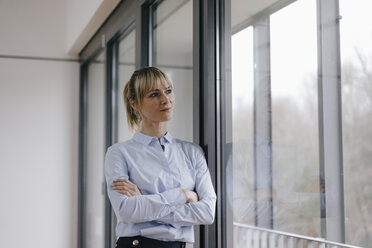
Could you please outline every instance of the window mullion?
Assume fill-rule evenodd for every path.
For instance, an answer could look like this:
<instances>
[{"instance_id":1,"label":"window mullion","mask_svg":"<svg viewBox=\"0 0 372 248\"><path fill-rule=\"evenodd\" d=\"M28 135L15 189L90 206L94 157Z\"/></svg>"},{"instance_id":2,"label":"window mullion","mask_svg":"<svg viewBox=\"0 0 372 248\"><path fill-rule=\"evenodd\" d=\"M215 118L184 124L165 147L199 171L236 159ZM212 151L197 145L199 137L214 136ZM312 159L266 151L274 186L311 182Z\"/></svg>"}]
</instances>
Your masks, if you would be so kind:
<instances>
[{"instance_id":1,"label":"window mullion","mask_svg":"<svg viewBox=\"0 0 372 248\"><path fill-rule=\"evenodd\" d=\"M255 190L255 220L256 226L273 229L273 212L272 189L272 159L271 114L271 93L270 50L270 19L267 17L257 22L254 26L254 156Z\"/></svg>"},{"instance_id":2,"label":"window mullion","mask_svg":"<svg viewBox=\"0 0 372 248\"><path fill-rule=\"evenodd\" d=\"M318 0L317 14L318 30L318 55L319 67L318 71L319 89L319 123L320 171L321 193L321 221L322 237L328 240L345 243L345 220L344 197L343 163L342 144L341 88L340 59L339 15L338 0Z\"/></svg>"}]
</instances>

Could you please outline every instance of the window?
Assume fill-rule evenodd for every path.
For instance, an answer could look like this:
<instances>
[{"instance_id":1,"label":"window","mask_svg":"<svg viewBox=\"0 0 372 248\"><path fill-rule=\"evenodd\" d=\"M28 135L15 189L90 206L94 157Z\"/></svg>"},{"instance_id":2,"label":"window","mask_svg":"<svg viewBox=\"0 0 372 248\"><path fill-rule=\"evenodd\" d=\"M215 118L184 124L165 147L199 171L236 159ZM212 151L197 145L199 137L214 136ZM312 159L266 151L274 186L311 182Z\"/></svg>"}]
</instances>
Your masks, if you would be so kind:
<instances>
[{"instance_id":1,"label":"window","mask_svg":"<svg viewBox=\"0 0 372 248\"><path fill-rule=\"evenodd\" d=\"M116 105L118 110L117 117L117 122L118 136L116 142L121 142L126 140L132 137L132 133L128 129L126 114L125 106L124 105L123 92L125 84L128 82L132 74L135 70L135 30L131 30L128 34L128 32L124 33L123 37L120 41L118 47L118 91L116 91Z\"/></svg>"},{"instance_id":2,"label":"window","mask_svg":"<svg viewBox=\"0 0 372 248\"><path fill-rule=\"evenodd\" d=\"M253 81L253 28L249 27L232 36L232 115L233 121L232 132L233 136L232 153L232 157L228 165L228 176L232 171L232 181L233 197L229 199L229 204L233 204L233 214L235 222L244 223L251 225L255 224L254 205L254 175L253 124L253 106L254 102ZM238 246L238 240L235 246Z\"/></svg>"},{"instance_id":3,"label":"window","mask_svg":"<svg viewBox=\"0 0 372 248\"><path fill-rule=\"evenodd\" d=\"M85 175L85 209L84 213L85 217L85 247L90 248L100 248L104 246L105 197L104 169L103 166L105 150L105 66L104 53L101 52L96 58L89 63L88 68L87 99L87 131L86 152Z\"/></svg>"},{"instance_id":4,"label":"window","mask_svg":"<svg viewBox=\"0 0 372 248\"><path fill-rule=\"evenodd\" d=\"M372 41L372 19L368 11L372 8L371 1L365 0L351 1L340 0L340 14L342 18L340 22L341 52L341 69L342 115L343 137L343 155L345 186L346 230L346 240L348 244L356 245L364 247L371 247L372 241L372 216L370 212L372 189L371 183L372 173L371 163L372 159L372 128L372 51L371 47Z\"/></svg>"},{"instance_id":5,"label":"window","mask_svg":"<svg viewBox=\"0 0 372 248\"><path fill-rule=\"evenodd\" d=\"M136 67L150 65L158 67L167 73L175 86L176 109L168 130L176 137L190 141L197 140L204 148L218 196L215 224L197 230L195 246L218 247L262 247L269 243L274 247L291 247L305 243L310 247L324 247L328 241L369 247L372 242L371 217L369 213L372 189L370 185L372 153L371 105L372 21L368 12L372 7L369 0L346 1L298 0L207 1L181 0L123 1L93 38L80 56L84 64L87 101L85 107L86 122L81 135L85 140L82 156L86 154L84 162L84 180L80 192L84 191L82 216L84 228L80 229L86 247L111 246L115 238L107 243L107 235L114 232L107 227L108 210L102 191L102 165L105 148L112 143L124 140L132 136L127 130L122 94L123 87ZM231 2L231 11L231 27L225 27L220 10L229 11ZM105 52L90 60L102 45L102 40L107 40ZM229 44L222 36L231 30L231 50L224 53ZM229 77L229 54L232 60L231 69L232 83L225 82L223 76ZM112 58L111 63L103 58Z\"/></svg>"},{"instance_id":6,"label":"window","mask_svg":"<svg viewBox=\"0 0 372 248\"><path fill-rule=\"evenodd\" d=\"M329 1L300 0L296 1L247 1L231 0L232 58L232 154L226 165L227 188L231 187L233 197L228 203L232 204L233 234L228 238L237 247L262 244L281 245L299 244L304 241L319 246L322 241L314 239L319 237L341 243L345 242L344 223L349 221L344 218L344 206L341 116L339 78L338 21L338 7L335 2ZM356 195L350 196L354 208L350 210L350 216L356 216ZM354 97L362 105L368 102L367 98ZM369 242L366 228L360 227L364 232L364 242ZM362 32L367 33L370 29L365 28ZM368 199L365 194L360 199ZM302 238L293 236L302 235ZM347 37L354 36L349 33Z\"/></svg>"},{"instance_id":7,"label":"window","mask_svg":"<svg viewBox=\"0 0 372 248\"><path fill-rule=\"evenodd\" d=\"M136 20L140 19L141 2L135 1L122 1L111 14L109 18L92 38L80 54L80 58L82 62L81 77L80 124L79 185L79 223L78 248L91 248L113 247L116 241L115 231L116 223L116 218L106 193L106 182L104 176L104 158L107 148L114 143L122 141L133 135L128 130L122 96L123 87L135 69L138 56L136 48L140 46L136 39L137 31Z\"/></svg>"},{"instance_id":8,"label":"window","mask_svg":"<svg viewBox=\"0 0 372 248\"><path fill-rule=\"evenodd\" d=\"M82 197L80 201L79 221L79 248L97 247L112 247L116 241L115 233L116 219L106 195L103 175L104 155L107 147L114 143L126 140L134 135L128 130L122 94L124 86L134 71L140 65L145 66L150 65L157 66L167 73L175 86L176 106L175 114L170 124L169 129L173 136L189 141L193 141L193 4L193 0L173 1L165 0L163 1L122 1L108 19L89 42L80 55L83 65L81 86L82 85L80 140L80 169L81 173L80 182L80 193ZM103 45L106 49L94 60L90 60ZM86 94L88 101L84 102Z\"/></svg>"},{"instance_id":9,"label":"window","mask_svg":"<svg viewBox=\"0 0 372 248\"><path fill-rule=\"evenodd\" d=\"M273 181L273 205L274 229L314 237L321 237L319 166L319 150L317 84L317 61L316 2L311 0L301 0L293 3L274 13L270 17L271 89L272 153Z\"/></svg>"},{"instance_id":10,"label":"window","mask_svg":"<svg viewBox=\"0 0 372 248\"><path fill-rule=\"evenodd\" d=\"M192 27L193 23L193 1L189 0L164 0L155 4L153 8L153 22L152 32L153 36L152 51L152 65L158 67L166 73L174 84L175 104L174 116L169 124L169 131L176 137L184 140L193 141L193 48L193 31Z\"/></svg>"},{"instance_id":11,"label":"window","mask_svg":"<svg viewBox=\"0 0 372 248\"><path fill-rule=\"evenodd\" d=\"M173 137L193 142L193 47L193 0L163 0L155 3L152 8L152 18L152 65L159 68L166 73L174 85L175 107L172 120L168 124L168 129ZM187 244L187 247L194 247L190 244Z\"/></svg>"}]
</instances>

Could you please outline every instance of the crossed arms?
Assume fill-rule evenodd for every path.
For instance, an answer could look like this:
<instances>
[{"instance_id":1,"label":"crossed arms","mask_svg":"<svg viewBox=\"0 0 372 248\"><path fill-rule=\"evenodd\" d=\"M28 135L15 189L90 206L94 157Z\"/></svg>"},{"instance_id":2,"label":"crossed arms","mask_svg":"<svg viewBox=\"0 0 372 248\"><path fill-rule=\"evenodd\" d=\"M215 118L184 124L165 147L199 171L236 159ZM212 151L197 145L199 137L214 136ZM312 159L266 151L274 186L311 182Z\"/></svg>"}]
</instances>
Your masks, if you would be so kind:
<instances>
[{"instance_id":1,"label":"crossed arms","mask_svg":"<svg viewBox=\"0 0 372 248\"><path fill-rule=\"evenodd\" d=\"M118 219L125 223L138 223L150 221L155 221L160 223L184 226L203 224L211 224L214 220L216 196L213 187L208 169L203 155L200 151L197 155L195 168L196 172L195 185L195 191L178 188L170 189L160 193L154 194L143 195L136 185L129 180L127 168L118 149L110 147L106 155L105 170L108 194L113 208Z\"/></svg>"}]
</instances>

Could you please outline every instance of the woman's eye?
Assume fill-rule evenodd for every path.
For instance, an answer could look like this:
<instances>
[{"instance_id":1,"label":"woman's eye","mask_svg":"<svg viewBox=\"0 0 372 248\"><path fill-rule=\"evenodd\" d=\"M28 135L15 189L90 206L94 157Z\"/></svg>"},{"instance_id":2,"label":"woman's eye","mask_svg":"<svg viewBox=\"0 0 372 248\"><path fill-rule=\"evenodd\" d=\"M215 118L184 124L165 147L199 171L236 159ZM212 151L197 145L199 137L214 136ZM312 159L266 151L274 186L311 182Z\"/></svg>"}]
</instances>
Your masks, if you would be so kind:
<instances>
[{"instance_id":1,"label":"woman's eye","mask_svg":"<svg viewBox=\"0 0 372 248\"><path fill-rule=\"evenodd\" d=\"M171 94L172 92L171 88L170 90L169 88L166 92L167 95Z\"/></svg>"},{"instance_id":2,"label":"woman's eye","mask_svg":"<svg viewBox=\"0 0 372 248\"><path fill-rule=\"evenodd\" d=\"M156 93L152 93L151 95L150 93L150 97L156 97L160 94Z\"/></svg>"}]
</instances>

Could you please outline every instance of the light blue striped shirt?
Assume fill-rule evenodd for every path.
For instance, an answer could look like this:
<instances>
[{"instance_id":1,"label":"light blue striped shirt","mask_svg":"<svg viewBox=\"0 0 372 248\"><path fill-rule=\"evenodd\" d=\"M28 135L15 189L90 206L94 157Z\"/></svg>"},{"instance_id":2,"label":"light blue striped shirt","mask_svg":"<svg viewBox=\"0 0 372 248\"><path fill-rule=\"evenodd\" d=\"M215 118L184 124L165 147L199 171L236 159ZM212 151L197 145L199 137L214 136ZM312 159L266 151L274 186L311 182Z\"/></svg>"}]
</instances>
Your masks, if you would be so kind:
<instances>
[{"instance_id":1,"label":"light blue striped shirt","mask_svg":"<svg viewBox=\"0 0 372 248\"><path fill-rule=\"evenodd\" d=\"M204 224L210 224L214 221L216 197L202 149L198 145L188 142L175 139L168 133L160 140L165 148L164 152L157 137L152 137L136 132L131 139L122 143L118 143L108 148L105 161L105 171L108 193L113 208L118 219L116 230L117 237L135 236L139 235L159 240L172 241L194 242L193 225ZM110 185L118 178L127 179L136 184L143 195L128 197L112 190ZM182 189L197 191L199 202L187 203Z\"/></svg>"}]
</instances>

